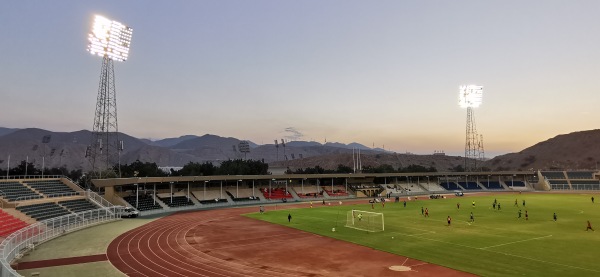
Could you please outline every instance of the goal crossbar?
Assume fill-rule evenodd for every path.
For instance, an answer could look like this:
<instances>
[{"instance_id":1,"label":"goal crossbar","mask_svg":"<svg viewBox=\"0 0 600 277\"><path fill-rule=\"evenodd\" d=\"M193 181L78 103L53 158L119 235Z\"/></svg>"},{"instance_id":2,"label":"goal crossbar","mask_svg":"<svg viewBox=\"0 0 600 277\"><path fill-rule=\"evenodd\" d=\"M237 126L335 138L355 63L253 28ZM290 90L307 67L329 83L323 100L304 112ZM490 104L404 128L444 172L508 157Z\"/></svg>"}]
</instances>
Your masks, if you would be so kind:
<instances>
[{"instance_id":1,"label":"goal crossbar","mask_svg":"<svg viewBox=\"0 0 600 277\"><path fill-rule=\"evenodd\" d=\"M345 227L372 232L377 232L384 231L384 217L383 213L379 213L366 211L356 210L352 210L347 212L347 218Z\"/></svg>"}]
</instances>

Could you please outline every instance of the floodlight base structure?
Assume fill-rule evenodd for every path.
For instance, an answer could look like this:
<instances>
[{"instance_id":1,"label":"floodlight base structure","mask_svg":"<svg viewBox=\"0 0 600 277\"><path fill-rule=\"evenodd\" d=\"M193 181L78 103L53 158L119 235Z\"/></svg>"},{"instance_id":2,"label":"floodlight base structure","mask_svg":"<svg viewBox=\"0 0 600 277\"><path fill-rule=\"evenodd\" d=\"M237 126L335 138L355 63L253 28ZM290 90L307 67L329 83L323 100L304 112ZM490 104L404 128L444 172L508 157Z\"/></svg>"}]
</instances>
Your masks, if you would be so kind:
<instances>
[{"instance_id":1,"label":"floodlight base structure","mask_svg":"<svg viewBox=\"0 0 600 277\"><path fill-rule=\"evenodd\" d=\"M479 156L479 145L477 132L474 120L474 112L472 107L467 107L466 137L465 146L465 160L464 171L476 171L478 166L477 161L480 157Z\"/></svg>"},{"instance_id":2,"label":"floodlight base structure","mask_svg":"<svg viewBox=\"0 0 600 277\"><path fill-rule=\"evenodd\" d=\"M88 156L91 166L93 177L97 177L102 178L102 173L107 174L114 171L114 165L118 165L118 176L120 176L120 151L121 149L118 137L117 107L113 60L105 55L103 58L96 107L91 143Z\"/></svg>"}]
</instances>

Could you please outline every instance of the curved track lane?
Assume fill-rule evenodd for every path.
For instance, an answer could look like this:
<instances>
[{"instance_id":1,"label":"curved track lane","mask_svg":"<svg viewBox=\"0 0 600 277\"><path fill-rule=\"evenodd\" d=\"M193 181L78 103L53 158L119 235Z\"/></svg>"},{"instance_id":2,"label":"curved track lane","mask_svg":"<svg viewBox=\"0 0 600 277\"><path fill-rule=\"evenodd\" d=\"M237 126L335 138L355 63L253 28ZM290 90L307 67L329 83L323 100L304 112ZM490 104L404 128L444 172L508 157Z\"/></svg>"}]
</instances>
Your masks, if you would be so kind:
<instances>
[{"instance_id":1,"label":"curved track lane","mask_svg":"<svg viewBox=\"0 0 600 277\"><path fill-rule=\"evenodd\" d=\"M472 276L470 274L396 255L282 226L271 224L240 216L243 213L253 212L257 209L253 207L177 213L157 220L122 234L110 243L107 252L109 261L122 272L129 276L277 276L285 277L296 276L392 276ZM411 267L411 271L404 272L392 271L389 266L400 265Z\"/></svg>"}]
</instances>

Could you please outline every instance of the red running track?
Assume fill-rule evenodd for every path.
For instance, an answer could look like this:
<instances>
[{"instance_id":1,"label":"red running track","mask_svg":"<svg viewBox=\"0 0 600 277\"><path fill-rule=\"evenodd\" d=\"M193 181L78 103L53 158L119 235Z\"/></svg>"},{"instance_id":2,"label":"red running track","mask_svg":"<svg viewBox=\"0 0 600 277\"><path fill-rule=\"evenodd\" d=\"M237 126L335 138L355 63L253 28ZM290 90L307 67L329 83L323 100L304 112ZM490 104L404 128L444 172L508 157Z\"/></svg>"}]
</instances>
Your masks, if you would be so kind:
<instances>
[{"instance_id":1,"label":"red running track","mask_svg":"<svg viewBox=\"0 0 600 277\"><path fill-rule=\"evenodd\" d=\"M317 235L286 227L244 217L239 214L257 211L255 207L176 213L124 233L111 242L107 250L108 259L118 269L129 276L327 276L474 276L467 273L428 263ZM406 265L413 270L401 272L389 270L389 266Z\"/></svg>"}]
</instances>

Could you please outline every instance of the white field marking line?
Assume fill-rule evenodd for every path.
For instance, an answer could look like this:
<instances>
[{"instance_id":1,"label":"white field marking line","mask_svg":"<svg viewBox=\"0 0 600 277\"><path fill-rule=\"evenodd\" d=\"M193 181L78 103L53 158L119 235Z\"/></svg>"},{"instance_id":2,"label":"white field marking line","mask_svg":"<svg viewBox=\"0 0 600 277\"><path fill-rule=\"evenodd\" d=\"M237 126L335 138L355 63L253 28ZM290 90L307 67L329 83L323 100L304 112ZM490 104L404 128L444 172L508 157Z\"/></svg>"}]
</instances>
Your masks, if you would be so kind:
<instances>
[{"instance_id":1,"label":"white field marking line","mask_svg":"<svg viewBox=\"0 0 600 277\"><path fill-rule=\"evenodd\" d=\"M435 231L433 231L422 229L412 227L404 226L399 227L402 228L406 228L416 230L422 231L424 232L435 233Z\"/></svg>"},{"instance_id":2,"label":"white field marking line","mask_svg":"<svg viewBox=\"0 0 600 277\"><path fill-rule=\"evenodd\" d=\"M524 259L530 260L538 262L561 266L578 269L586 271L597 272L595 273L600 273L600 271L591 269L574 266L570 265L552 262L522 256L501 252L485 249L479 249L481 250L496 253L514 257Z\"/></svg>"},{"instance_id":3,"label":"white field marking line","mask_svg":"<svg viewBox=\"0 0 600 277\"><path fill-rule=\"evenodd\" d=\"M334 222L336 221L332 221L326 220L322 218L313 217L311 216L298 215L295 217L303 218L307 218L314 219L318 221Z\"/></svg>"},{"instance_id":4,"label":"white field marking line","mask_svg":"<svg viewBox=\"0 0 600 277\"><path fill-rule=\"evenodd\" d=\"M405 261L400 265L404 266L404 264L408 261L408 257L406 257Z\"/></svg>"},{"instance_id":5,"label":"white field marking line","mask_svg":"<svg viewBox=\"0 0 600 277\"><path fill-rule=\"evenodd\" d=\"M515 241L512 242L495 245L484 247L479 248L479 249L484 250L490 248L502 246L511 244L523 242L535 240L551 237L553 236L551 235L546 235L548 236L544 236L527 239L523 240Z\"/></svg>"},{"instance_id":6,"label":"white field marking line","mask_svg":"<svg viewBox=\"0 0 600 277\"><path fill-rule=\"evenodd\" d=\"M468 248L496 253L519 258L549 264L561 266L565 267L578 269L587 271L596 272L600 273L600 271L591 269L585 268L569 265L558 263L541 260L528 257L521 256L502 252L485 249L473 247L471 246L453 243L448 242L446 241L434 239L423 237L418 237L418 238L426 240L434 241L447 244L465 247Z\"/></svg>"},{"instance_id":7,"label":"white field marking line","mask_svg":"<svg viewBox=\"0 0 600 277\"><path fill-rule=\"evenodd\" d=\"M435 231L427 231L429 232L413 234L409 234L397 232L391 232L387 233L387 235L391 235L396 234L402 236L408 236L406 237L417 236L426 235L435 233Z\"/></svg>"}]
</instances>

